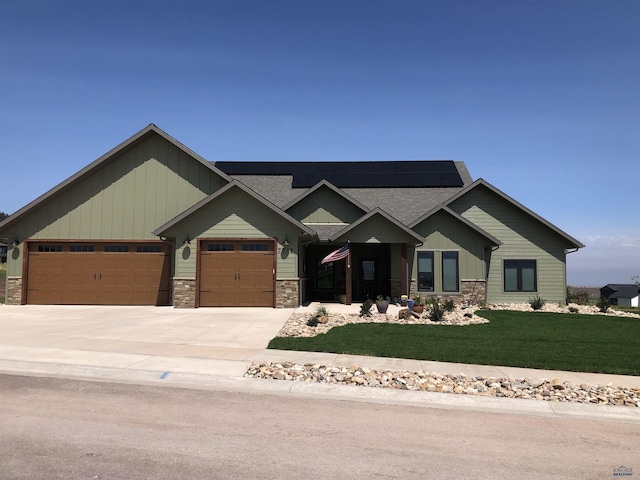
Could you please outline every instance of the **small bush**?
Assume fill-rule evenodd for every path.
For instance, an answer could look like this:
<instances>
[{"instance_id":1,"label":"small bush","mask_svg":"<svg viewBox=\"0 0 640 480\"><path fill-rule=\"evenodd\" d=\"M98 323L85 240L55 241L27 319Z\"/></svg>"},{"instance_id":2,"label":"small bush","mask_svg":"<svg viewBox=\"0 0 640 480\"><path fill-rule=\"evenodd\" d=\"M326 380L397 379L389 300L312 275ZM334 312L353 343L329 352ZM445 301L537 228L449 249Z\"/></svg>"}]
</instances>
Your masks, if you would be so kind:
<instances>
[{"instance_id":1,"label":"small bush","mask_svg":"<svg viewBox=\"0 0 640 480\"><path fill-rule=\"evenodd\" d=\"M607 313L608 310L611 305L609 301L603 297L599 297L601 298L597 301L596 305L601 313Z\"/></svg>"},{"instance_id":2,"label":"small bush","mask_svg":"<svg viewBox=\"0 0 640 480\"><path fill-rule=\"evenodd\" d=\"M589 303L590 296L588 292L583 290L572 293L568 296L568 298L569 303L574 303L580 305L588 305Z\"/></svg>"},{"instance_id":3,"label":"small bush","mask_svg":"<svg viewBox=\"0 0 640 480\"><path fill-rule=\"evenodd\" d=\"M579 309L575 307L569 307L570 314L571 313L578 313L579 311Z\"/></svg>"},{"instance_id":4,"label":"small bush","mask_svg":"<svg viewBox=\"0 0 640 480\"><path fill-rule=\"evenodd\" d=\"M371 309L373 306L373 301L369 299L366 299L362 304L360 310L359 316L362 317L367 317L371 316Z\"/></svg>"},{"instance_id":5,"label":"small bush","mask_svg":"<svg viewBox=\"0 0 640 480\"><path fill-rule=\"evenodd\" d=\"M313 317L312 317L306 322L307 326L314 327L315 327L318 325L319 321L319 317L317 315Z\"/></svg>"},{"instance_id":6,"label":"small bush","mask_svg":"<svg viewBox=\"0 0 640 480\"><path fill-rule=\"evenodd\" d=\"M455 304L453 300L451 299L449 299L445 301L443 305L444 310L448 312L453 312L455 309Z\"/></svg>"},{"instance_id":7,"label":"small bush","mask_svg":"<svg viewBox=\"0 0 640 480\"><path fill-rule=\"evenodd\" d=\"M323 316L325 317L328 316L328 312L325 306L319 306L316 310L316 316L320 317Z\"/></svg>"},{"instance_id":8,"label":"small bush","mask_svg":"<svg viewBox=\"0 0 640 480\"><path fill-rule=\"evenodd\" d=\"M536 296L530 299L529 302L530 305L533 310L539 310L543 308L546 303L546 300L542 298L538 295L536 295Z\"/></svg>"},{"instance_id":9,"label":"small bush","mask_svg":"<svg viewBox=\"0 0 640 480\"><path fill-rule=\"evenodd\" d=\"M437 322L442 321L446 310L443 304L436 298L432 298L429 300L428 311L428 315L431 321L435 321Z\"/></svg>"},{"instance_id":10,"label":"small bush","mask_svg":"<svg viewBox=\"0 0 640 480\"><path fill-rule=\"evenodd\" d=\"M468 312L464 314L464 317L468 318L472 318L473 316L473 314Z\"/></svg>"}]
</instances>

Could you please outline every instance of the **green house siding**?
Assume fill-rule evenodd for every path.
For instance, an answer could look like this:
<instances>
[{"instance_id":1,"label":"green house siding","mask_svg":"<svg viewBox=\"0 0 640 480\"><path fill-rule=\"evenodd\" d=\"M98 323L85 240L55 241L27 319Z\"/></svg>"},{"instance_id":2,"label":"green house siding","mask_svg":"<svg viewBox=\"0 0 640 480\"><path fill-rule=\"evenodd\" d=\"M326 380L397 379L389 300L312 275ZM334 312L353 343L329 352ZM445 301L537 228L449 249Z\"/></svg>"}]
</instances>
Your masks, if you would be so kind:
<instances>
[{"instance_id":1,"label":"green house siding","mask_svg":"<svg viewBox=\"0 0 640 480\"><path fill-rule=\"evenodd\" d=\"M344 242L349 241L352 243L407 243L416 244L415 238L380 215L374 215L350 230L340 237L332 239L337 242Z\"/></svg>"},{"instance_id":2,"label":"green house siding","mask_svg":"<svg viewBox=\"0 0 640 480\"><path fill-rule=\"evenodd\" d=\"M470 191L450 204L450 208L503 242L501 246L491 252L487 289L487 301L491 303L509 303L528 302L531 297L539 295L549 302L564 302L566 295L566 285L565 242L547 227L521 210L485 188L481 187ZM537 292L504 292L503 264L505 259L524 260L537 260Z\"/></svg>"},{"instance_id":3,"label":"green house siding","mask_svg":"<svg viewBox=\"0 0 640 480\"><path fill-rule=\"evenodd\" d=\"M298 220L306 224L311 224L342 223L347 224L352 223L362 216L362 210L355 205L328 188L324 187L315 191L287 210L287 213Z\"/></svg>"},{"instance_id":4,"label":"green house siding","mask_svg":"<svg viewBox=\"0 0 640 480\"><path fill-rule=\"evenodd\" d=\"M210 204L166 232L166 236L175 238L177 245L175 263L175 276L183 278L196 278L197 238L277 238L277 279L297 278L297 258L299 230L289 222L249 195L236 188L225 193ZM286 236L290 243L289 249L283 251L281 243ZM183 240L188 237L192 240L188 246L183 245Z\"/></svg>"},{"instance_id":5,"label":"green house siding","mask_svg":"<svg viewBox=\"0 0 640 480\"><path fill-rule=\"evenodd\" d=\"M11 238L52 239L130 239L134 240L157 239L152 233L154 229L215 191L227 182L221 177L163 138L155 135L116 158L105 163L103 167L76 183L41 206L22 221L9 228L6 235ZM10 262L10 275L19 277L22 273L22 255Z\"/></svg>"},{"instance_id":6,"label":"green house siding","mask_svg":"<svg viewBox=\"0 0 640 480\"><path fill-rule=\"evenodd\" d=\"M458 251L459 273L460 280L484 280L486 268L485 259L485 250L488 246L487 240L480 234L444 212L438 212L412 229L426 238L423 245L416 248L416 252L425 251L434 251L434 294L442 293L442 251ZM413 280L417 281L417 253L413 257L411 275Z\"/></svg>"}]
</instances>

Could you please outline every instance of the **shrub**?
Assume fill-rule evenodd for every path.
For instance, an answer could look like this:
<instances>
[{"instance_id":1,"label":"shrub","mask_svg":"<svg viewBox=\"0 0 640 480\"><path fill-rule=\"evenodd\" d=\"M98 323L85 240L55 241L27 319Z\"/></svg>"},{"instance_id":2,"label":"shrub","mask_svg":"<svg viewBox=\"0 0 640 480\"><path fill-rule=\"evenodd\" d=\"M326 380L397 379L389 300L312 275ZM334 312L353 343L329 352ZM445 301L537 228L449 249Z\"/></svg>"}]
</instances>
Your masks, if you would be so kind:
<instances>
[{"instance_id":1,"label":"shrub","mask_svg":"<svg viewBox=\"0 0 640 480\"><path fill-rule=\"evenodd\" d=\"M569 307L570 314L571 313L578 313L579 311L579 309L575 307Z\"/></svg>"},{"instance_id":2,"label":"shrub","mask_svg":"<svg viewBox=\"0 0 640 480\"><path fill-rule=\"evenodd\" d=\"M608 310L611 304L610 304L609 300L608 300L603 297L599 297L601 298L597 301L596 305L601 313L607 313Z\"/></svg>"},{"instance_id":3,"label":"shrub","mask_svg":"<svg viewBox=\"0 0 640 480\"><path fill-rule=\"evenodd\" d=\"M314 327L315 327L318 325L319 321L319 317L316 315L317 316L312 317L306 322L307 326Z\"/></svg>"},{"instance_id":4,"label":"shrub","mask_svg":"<svg viewBox=\"0 0 640 480\"><path fill-rule=\"evenodd\" d=\"M453 312L455 309L455 304L453 300L451 299L449 299L445 301L443 305L444 310L448 312Z\"/></svg>"},{"instance_id":5,"label":"shrub","mask_svg":"<svg viewBox=\"0 0 640 480\"><path fill-rule=\"evenodd\" d=\"M536 296L530 299L529 302L530 305L533 310L539 310L543 308L546 303L546 300L542 298L538 295L536 295Z\"/></svg>"},{"instance_id":6,"label":"shrub","mask_svg":"<svg viewBox=\"0 0 640 480\"><path fill-rule=\"evenodd\" d=\"M316 310L316 316L319 317L324 316L324 317L328 316L328 312L325 306L319 306Z\"/></svg>"},{"instance_id":7,"label":"shrub","mask_svg":"<svg viewBox=\"0 0 640 480\"><path fill-rule=\"evenodd\" d=\"M590 296L588 292L584 290L583 290L572 293L568 296L568 298L569 303L574 303L580 305L587 305L589 302Z\"/></svg>"},{"instance_id":8,"label":"shrub","mask_svg":"<svg viewBox=\"0 0 640 480\"><path fill-rule=\"evenodd\" d=\"M373 301L367 298L362 304L360 310L359 316L361 317L365 317L371 316L371 309L373 306Z\"/></svg>"},{"instance_id":9,"label":"shrub","mask_svg":"<svg viewBox=\"0 0 640 480\"><path fill-rule=\"evenodd\" d=\"M428 315L431 320L437 322L442 321L445 311L446 311L444 305L436 298L431 298L428 303Z\"/></svg>"}]
</instances>

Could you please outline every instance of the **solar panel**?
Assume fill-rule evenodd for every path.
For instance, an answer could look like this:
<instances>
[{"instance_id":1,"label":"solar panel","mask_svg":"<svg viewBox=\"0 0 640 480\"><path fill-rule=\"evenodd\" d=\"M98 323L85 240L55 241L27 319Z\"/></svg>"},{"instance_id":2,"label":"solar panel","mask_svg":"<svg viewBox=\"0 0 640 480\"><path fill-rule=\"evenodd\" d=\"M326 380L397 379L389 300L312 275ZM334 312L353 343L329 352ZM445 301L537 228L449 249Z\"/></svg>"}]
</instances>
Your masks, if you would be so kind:
<instances>
[{"instance_id":1,"label":"solar panel","mask_svg":"<svg viewBox=\"0 0 640 480\"><path fill-rule=\"evenodd\" d=\"M293 177L292 184L293 188L308 188L313 186L324 179L339 188L387 188L462 187L463 183L454 161L396 161L332 162L244 162L222 161L214 163L216 167L230 175L289 175Z\"/></svg>"}]
</instances>

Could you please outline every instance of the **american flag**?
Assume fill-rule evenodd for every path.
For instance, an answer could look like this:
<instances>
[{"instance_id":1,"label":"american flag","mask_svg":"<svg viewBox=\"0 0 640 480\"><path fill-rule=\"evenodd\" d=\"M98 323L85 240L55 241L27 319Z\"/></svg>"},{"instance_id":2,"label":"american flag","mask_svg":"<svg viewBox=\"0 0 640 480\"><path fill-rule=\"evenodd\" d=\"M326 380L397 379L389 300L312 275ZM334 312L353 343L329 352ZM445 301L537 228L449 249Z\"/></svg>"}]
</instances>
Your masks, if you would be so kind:
<instances>
[{"instance_id":1,"label":"american flag","mask_svg":"<svg viewBox=\"0 0 640 480\"><path fill-rule=\"evenodd\" d=\"M329 263L340 260L346 258L349 254L349 243L340 248L332 252L326 256L322 259L321 264Z\"/></svg>"}]
</instances>

